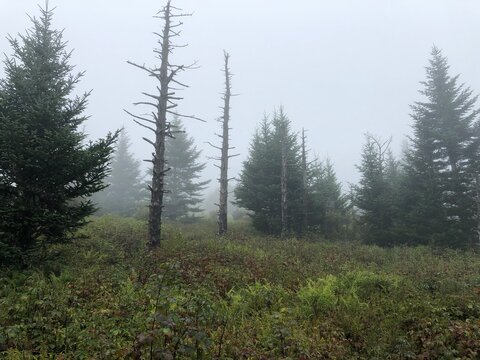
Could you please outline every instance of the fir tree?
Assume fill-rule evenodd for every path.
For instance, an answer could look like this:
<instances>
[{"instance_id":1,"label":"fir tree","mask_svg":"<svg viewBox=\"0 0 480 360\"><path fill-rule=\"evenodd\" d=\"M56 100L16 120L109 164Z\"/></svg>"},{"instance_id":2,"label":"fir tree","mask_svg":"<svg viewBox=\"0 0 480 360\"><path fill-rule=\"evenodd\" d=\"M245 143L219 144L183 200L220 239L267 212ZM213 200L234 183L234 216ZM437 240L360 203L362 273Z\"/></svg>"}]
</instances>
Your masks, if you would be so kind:
<instances>
[{"instance_id":1,"label":"fir tree","mask_svg":"<svg viewBox=\"0 0 480 360\"><path fill-rule=\"evenodd\" d=\"M24 35L19 35L19 39L8 38L14 55L5 59L5 78L0 87L0 233L3 240L11 248L19 249L24 253L37 245L66 240L71 233L85 222L85 217L94 211L94 204L87 198L104 187L103 180L108 173L108 165L116 135L109 135L104 139L89 143L85 142L86 135L77 129L87 119L83 114L86 107L88 94L73 98L72 93L83 74L72 74L73 68L69 63L71 53L66 50L66 44L62 38L62 32L51 28L52 12L48 8L41 11L41 17L32 19L33 27Z\"/></svg>"},{"instance_id":2,"label":"fir tree","mask_svg":"<svg viewBox=\"0 0 480 360\"><path fill-rule=\"evenodd\" d=\"M434 47L432 51L432 57L427 68L427 79L422 83L425 88L419 92L426 97L426 102L416 102L412 107L413 127L414 131L406 158L405 203L405 230L414 243L434 243L440 245L459 247L467 247L473 243L476 226L475 182L479 148L479 137L475 130L478 112L475 106L477 98L469 88L458 84L458 75L453 77L449 76L449 66L446 59L438 48Z\"/></svg>"},{"instance_id":3,"label":"fir tree","mask_svg":"<svg viewBox=\"0 0 480 360\"><path fill-rule=\"evenodd\" d=\"M366 135L366 143L363 148L361 164L357 167L361 174L360 184L353 187L354 195L354 204L360 211L359 215L361 224L363 229L363 242L386 246L394 245L398 241L394 227L397 214L396 210L397 206L394 196L394 176L396 176L397 166L395 161L389 150L390 141L383 141L370 135Z\"/></svg>"},{"instance_id":4,"label":"fir tree","mask_svg":"<svg viewBox=\"0 0 480 360\"><path fill-rule=\"evenodd\" d=\"M288 231L300 232L302 215L302 173L301 154L297 136L291 129L290 121L282 109L273 115L271 122L266 117L254 136L251 144L249 157L244 163L235 192L236 204L250 211L253 223L256 228L270 234L281 234L282 227L282 145L286 150L285 155L287 167L287 177L286 181L288 208L287 206L287 217Z\"/></svg>"},{"instance_id":5,"label":"fir tree","mask_svg":"<svg viewBox=\"0 0 480 360\"><path fill-rule=\"evenodd\" d=\"M332 162L328 158L324 163L317 160L312 163L309 167L308 176L307 196L309 207L308 206L307 222L309 229L318 231L327 238L334 238L340 231L346 220L346 199L342 192L341 185L337 178Z\"/></svg>"},{"instance_id":6,"label":"fir tree","mask_svg":"<svg viewBox=\"0 0 480 360\"><path fill-rule=\"evenodd\" d=\"M140 162L136 159L130 151L130 143L128 135L124 129L122 129L116 148L111 168L112 168L110 176L106 180L108 187L93 198L100 206L100 213L104 213L115 214L123 216L133 216L139 205L141 200L146 197L146 192L142 180L140 172Z\"/></svg>"},{"instance_id":7,"label":"fir tree","mask_svg":"<svg viewBox=\"0 0 480 360\"><path fill-rule=\"evenodd\" d=\"M180 119L177 117L170 123L175 133L175 138L167 138L165 156L168 160L167 164L169 169L166 174L165 179L164 214L166 219L173 221L189 222L195 220L197 214L203 211L200 206L203 199L202 194L204 190L210 181L199 181L200 176L206 165L205 163L199 163L199 159L201 152L194 144L194 139L187 135Z\"/></svg>"}]
</instances>

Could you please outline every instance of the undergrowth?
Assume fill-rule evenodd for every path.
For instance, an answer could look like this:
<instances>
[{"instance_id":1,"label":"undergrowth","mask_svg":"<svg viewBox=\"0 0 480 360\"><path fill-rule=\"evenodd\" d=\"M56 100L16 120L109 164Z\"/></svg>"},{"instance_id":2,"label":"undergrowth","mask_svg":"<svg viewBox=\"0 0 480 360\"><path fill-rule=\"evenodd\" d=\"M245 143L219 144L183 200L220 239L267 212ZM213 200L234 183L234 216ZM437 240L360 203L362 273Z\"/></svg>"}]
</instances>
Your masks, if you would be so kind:
<instances>
[{"instance_id":1,"label":"undergrowth","mask_svg":"<svg viewBox=\"0 0 480 360\"><path fill-rule=\"evenodd\" d=\"M112 217L96 218L79 233L74 244L52 246L46 260L27 270L3 269L0 279L0 358L13 359L367 359L480 359L480 256L474 253L434 249L426 247L385 249L346 242L304 241L293 239L284 240L258 235L241 224L222 239L211 235L214 230L210 223L182 227L165 225L162 247L150 254L145 248L146 229L141 221Z\"/></svg>"}]
</instances>

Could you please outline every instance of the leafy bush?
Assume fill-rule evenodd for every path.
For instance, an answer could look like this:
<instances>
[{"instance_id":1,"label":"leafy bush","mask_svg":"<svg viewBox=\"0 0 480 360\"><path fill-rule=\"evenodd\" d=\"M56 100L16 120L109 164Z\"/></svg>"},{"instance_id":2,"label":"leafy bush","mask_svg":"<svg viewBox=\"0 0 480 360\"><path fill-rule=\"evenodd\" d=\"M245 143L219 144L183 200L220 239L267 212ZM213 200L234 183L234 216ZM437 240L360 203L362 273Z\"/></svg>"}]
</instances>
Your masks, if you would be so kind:
<instances>
[{"instance_id":1,"label":"leafy bush","mask_svg":"<svg viewBox=\"0 0 480 360\"><path fill-rule=\"evenodd\" d=\"M338 298L335 292L338 290L339 284L338 279L332 275L328 275L326 278L313 280L311 279L307 280L306 285L300 288L298 292L298 296L306 314L311 317L317 318L321 315L325 315L328 311L333 311L338 302Z\"/></svg>"},{"instance_id":2,"label":"leafy bush","mask_svg":"<svg viewBox=\"0 0 480 360\"><path fill-rule=\"evenodd\" d=\"M74 243L53 245L45 263L27 270L3 268L0 277L0 359L121 359L125 358L230 359L448 359L452 358L473 359L480 357L480 255L466 252L434 250L428 247L383 249L354 243L307 242L296 239L279 239L241 232L217 239L209 235L210 224L178 228L166 224L162 246L154 252L146 252L144 245L146 226L137 220L114 217L93 218Z\"/></svg>"}]
</instances>

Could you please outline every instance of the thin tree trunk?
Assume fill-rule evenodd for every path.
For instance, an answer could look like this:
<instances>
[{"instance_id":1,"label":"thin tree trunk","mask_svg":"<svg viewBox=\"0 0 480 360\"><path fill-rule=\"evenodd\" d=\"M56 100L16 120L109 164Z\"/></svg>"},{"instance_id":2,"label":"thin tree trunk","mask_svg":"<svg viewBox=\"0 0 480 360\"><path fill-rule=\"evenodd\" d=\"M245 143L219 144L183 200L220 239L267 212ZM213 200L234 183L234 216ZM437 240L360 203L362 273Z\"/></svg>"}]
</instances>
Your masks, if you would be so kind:
<instances>
[{"instance_id":1,"label":"thin tree trunk","mask_svg":"<svg viewBox=\"0 0 480 360\"><path fill-rule=\"evenodd\" d=\"M302 226L301 230L302 234L306 232L307 228L307 213L308 209L307 192L307 168L306 145L306 138L304 129L302 127Z\"/></svg>"},{"instance_id":2,"label":"thin tree trunk","mask_svg":"<svg viewBox=\"0 0 480 360\"><path fill-rule=\"evenodd\" d=\"M166 117L167 113L168 91L169 84L168 77L168 61L170 46L170 2L168 2L164 14L165 23L162 36L161 59L160 74L159 78L160 84L160 95L158 99L157 108L155 139L155 152L153 155L153 171L151 189L151 198L149 210L148 230L149 244L151 248L156 247L160 244L161 238L161 230L163 203L165 167L165 143L167 127L167 121Z\"/></svg>"},{"instance_id":3,"label":"thin tree trunk","mask_svg":"<svg viewBox=\"0 0 480 360\"><path fill-rule=\"evenodd\" d=\"M477 212L476 216L477 218L477 242L476 246L480 246L480 175L476 173L476 179L475 183L476 189L476 198Z\"/></svg>"},{"instance_id":4,"label":"thin tree trunk","mask_svg":"<svg viewBox=\"0 0 480 360\"><path fill-rule=\"evenodd\" d=\"M181 34L176 28L182 25L181 21L172 23L173 19L191 15L189 14L176 14L171 12L179 9L172 7L169 0L166 5L156 17L165 20L162 34L158 34L160 49L153 49L157 56L161 61L160 67L151 68L128 61L128 63L144 71L158 81L158 94L143 93L149 100L133 104L153 107L155 109L147 115L138 116L126 111L130 115L134 118L134 122L156 134L153 142L146 137L142 138L154 148L151 160L145 160L153 164L152 180L149 189L151 193L148 222L148 244L151 249L160 245L162 235L161 231L164 188L164 178L167 171L165 155L165 141L167 136L173 137L170 124L167 120L167 114L203 121L192 115L182 115L172 110L177 106L176 101L183 99L175 95L175 90L169 85L173 82L179 88L188 86L176 80L176 74L195 67L195 63L191 65L177 65L170 63L169 56L175 48L180 47L172 43L172 38Z\"/></svg>"},{"instance_id":5,"label":"thin tree trunk","mask_svg":"<svg viewBox=\"0 0 480 360\"><path fill-rule=\"evenodd\" d=\"M225 62L224 66L225 80L225 88L222 127L223 125L222 138L221 158L220 171L220 177L219 181L220 185L219 213L218 214L218 232L220 236L227 231L228 225L228 176L229 144L229 130L230 108L231 89L230 78L231 77L228 65L229 58L229 54L225 52L224 55Z\"/></svg>"},{"instance_id":6,"label":"thin tree trunk","mask_svg":"<svg viewBox=\"0 0 480 360\"><path fill-rule=\"evenodd\" d=\"M286 137L286 129L283 128L282 131L281 158L281 225L282 225L281 229L281 233L282 237L286 236L288 231L288 210L287 187L287 160Z\"/></svg>"}]
</instances>

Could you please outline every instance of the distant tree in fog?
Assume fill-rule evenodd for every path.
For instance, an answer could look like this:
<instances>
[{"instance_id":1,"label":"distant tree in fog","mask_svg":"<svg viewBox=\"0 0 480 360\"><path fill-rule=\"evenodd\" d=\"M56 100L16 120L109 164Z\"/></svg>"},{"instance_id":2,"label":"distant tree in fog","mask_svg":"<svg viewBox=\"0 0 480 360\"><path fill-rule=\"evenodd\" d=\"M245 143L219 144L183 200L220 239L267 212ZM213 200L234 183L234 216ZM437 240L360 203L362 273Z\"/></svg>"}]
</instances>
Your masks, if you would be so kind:
<instances>
[{"instance_id":1,"label":"distant tree in fog","mask_svg":"<svg viewBox=\"0 0 480 360\"><path fill-rule=\"evenodd\" d=\"M238 184L235 190L236 204L250 211L254 226L260 230L272 234L279 234L291 231L297 231L301 225L302 211L302 178L300 148L296 134L292 131L290 120L281 108L270 121L266 116L256 132L251 143L248 157L244 164L238 180ZM282 173L284 177L282 182Z\"/></svg>"},{"instance_id":2,"label":"distant tree in fog","mask_svg":"<svg viewBox=\"0 0 480 360\"><path fill-rule=\"evenodd\" d=\"M342 194L340 184L337 179L333 168L333 164L328 160L324 163L308 160L304 133L301 146L297 135L291 128L291 123L284 111L280 109L271 120L265 117L253 137L248 158L244 163L235 190L236 205L248 210L254 227L266 233L279 235L317 233L330 238L337 235L346 221L346 199Z\"/></svg>"},{"instance_id":3,"label":"distant tree in fog","mask_svg":"<svg viewBox=\"0 0 480 360\"><path fill-rule=\"evenodd\" d=\"M333 164L328 158L323 162L316 160L308 164L307 175L307 184L306 195L307 201L306 226L306 230L315 230L327 238L334 239L338 237L342 228L346 226L347 198L342 192L342 188L340 183L337 178Z\"/></svg>"},{"instance_id":4,"label":"distant tree in fog","mask_svg":"<svg viewBox=\"0 0 480 360\"><path fill-rule=\"evenodd\" d=\"M172 130L175 132L175 136L166 140L165 158L167 159L167 166L169 170L165 176L165 187L167 190L164 197L164 212L165 218L172 221L189 222L193 221L198 218L198 214L203 211L200 206L203 200L203 192L211 180L200 182L201 173L207 164L198 162L201 152L194 144L194 139L187 134L180 119L176 116L171 123Z\"/></svg>"},{"instance_id":5,"label":"distant tree in fog","mask_svg":"<svg viewBox=\"0 0 480 360\"><path fill-rule=\"evenodd\" d=\"M427 243L455 247L468 247L478 240L478 185L480 133L478 119L477 98L470 89L462 84L458 84L458 76L450 77L448 61L437 47L433 47L429 64L426 69L427 75L420 92L425 99L412 105L413 133L406 155L404 193L404 201L403 206L406 235L413 243Z\"/></svg>"},{"instance_id":6,"label":"distant tree in fog","mask_svg":"<svg viewBox=\"0 0 480 360\"><path fill-rule=\"evenodd\" d=\"M136 159L130 151L130 143L128 135L124 129L122 129L116 148L113 160L111 173L106 180L107 188L94 197L100 208L99 213L117 214L123 216L133 216L140 205L146 194L140 171L140 162Z\"/></svg>"},{"instance_id":7,"label":"distant tree in fog","mask_svg":"<svg viewBox=\"0 0 480 360\"><path fill-rule=\"evenodd\" d=\"M223 94L223 113L219 120L223 129L220 134L216 134L221 140L221 146L217 146L210 143L209 144L220 151L220 157L214 158L216 160L220 161L220 165L216 165L220 170L220 175L218 179L220 185L219 190L218 210L217 222L219 235L226 233L228 226L228 184L230 180L228 174L229 160L233 157L238 156L238 154L231 155L229 151L235 148L230 146L230 126L230 103L232 95L231 90L231 77L232 77L229 66L230 55L224 51L224 68L223 70L225 78L225 91Z\"/></svg>"},{"instance_id":8,"label":"distant tree in fog","mask_svg":"<svg viewBox=\"0 0 480 360\"><path fill-rule=\"evenodd\" d=\"M398 220L397 186L398 170L397 164L390 151L390 145L391 139L386 141L367 133L366 138L366 142L362 150L361 163L357 167L360 172L361 177L358 185L353 186L354 204L359 210L359 219L362 231L362 238L364 242L384 246L389 246L394 245L398 242L396 228Z\"/></svg>"}]
</instances>

